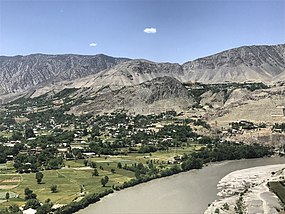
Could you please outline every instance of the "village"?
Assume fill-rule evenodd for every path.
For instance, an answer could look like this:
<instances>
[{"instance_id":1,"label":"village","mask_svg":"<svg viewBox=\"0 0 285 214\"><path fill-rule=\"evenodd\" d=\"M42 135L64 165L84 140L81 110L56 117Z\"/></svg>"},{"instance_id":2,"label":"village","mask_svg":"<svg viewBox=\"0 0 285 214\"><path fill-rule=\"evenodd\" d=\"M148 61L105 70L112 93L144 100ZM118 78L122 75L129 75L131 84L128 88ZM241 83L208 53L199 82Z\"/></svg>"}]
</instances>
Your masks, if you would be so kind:
<instances>
[{"instance_id":1,"label":"village","mask_svg":"<svg viewBox=\"0 0 285 214\"><path fill-rule=\"evenodd\" d=\"M94 194L115 191L153 179L166 176L193 169L200 168L205 164L216 161L267 156L274 154L272 144L268 145L256 144L260 139L255 138L263 133L274 136L283 136L283 124L270 125L266 124L258 124L248 121L238 121L229 123L227 127L218 127L214 124L209 124L202 116L184 112L166 111L159 114L141 115L133 115L122 112L113 112L108 114L94 115L89 114L79 115L67 114L68 105L72 105L72 100L68 99L61 102L54 102L59 99L58 94L52 101L39 98L19 99L7 105L1 106L0 113L0 181L0 208L7 209L14 209L12 213L19 207L26 213L44 209L48 211L53 210L62 213L78 209L68 206L71 202L83 207L81 199L91 196L97 198ZM275 153L283 154L284 150L278 145L275 149ZM32 191L33 197L25 195L27 188ZM69 189L69 185L73 185L77 188ZM35 177L41 176L40 183ZM62 96L70 91L65 91Z\"/></svg>"}]
</instances>

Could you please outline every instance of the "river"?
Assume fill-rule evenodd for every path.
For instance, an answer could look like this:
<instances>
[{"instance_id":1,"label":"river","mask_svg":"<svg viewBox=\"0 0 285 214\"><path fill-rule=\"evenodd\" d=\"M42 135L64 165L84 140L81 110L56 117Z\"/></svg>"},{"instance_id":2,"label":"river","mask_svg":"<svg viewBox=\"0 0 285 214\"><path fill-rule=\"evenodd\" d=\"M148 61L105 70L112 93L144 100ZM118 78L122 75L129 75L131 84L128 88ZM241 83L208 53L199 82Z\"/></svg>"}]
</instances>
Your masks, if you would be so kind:
<instances>
[{"instance_id":1,"label":"river","mask_svg":"<svg viewBox=\"0 0 285 214\"><path fill-rule=\"evenodd\" d=\"M142 214L146 213L157 214L200 214L205 211L209 203L213 202L217 197L217 183L230 172L251 167L275 164L281 163L285 163L285 158L277 157L271 157L273 158L268 158L244 160L228 161L212 164L199 170L193 170L168 177L154 180L143 184L120 191L103 198L100 202L90 205L86 208L78 212L78 214Z\"/></svg>"}]
</instances>

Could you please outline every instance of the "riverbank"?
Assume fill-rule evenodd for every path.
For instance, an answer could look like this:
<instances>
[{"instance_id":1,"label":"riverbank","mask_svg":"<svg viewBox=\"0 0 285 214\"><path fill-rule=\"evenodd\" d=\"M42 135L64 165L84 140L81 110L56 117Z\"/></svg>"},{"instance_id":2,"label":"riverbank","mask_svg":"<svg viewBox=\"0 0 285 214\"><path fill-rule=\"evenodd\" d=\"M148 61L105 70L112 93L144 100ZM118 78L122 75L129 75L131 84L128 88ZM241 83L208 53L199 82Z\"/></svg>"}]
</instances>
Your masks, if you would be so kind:
<instances>
[{"instance_id":1,"label":"riverbank","mask_svg":"<svg viewBox=\"0 0 285 214\"><path fill-rule=\"evenodd\" d=\"M201 169L203 165L212 162L216 162L226 160L231 160L245 158L255 158L267 156L273 153L270 148L255 144L251 145L232 143L234 142L229 142L219 143L217 142L209 147L205 147L198 152L193 152L189 154L183 154L183 156L179 157L179 163L171 164L167 167L160 165L158 167L162 167L161 169L157 168L154 164L156 161L155 159L147 161L145 165L142 163L135 163L131 165L126 165L122 168L130 171L134 173L136 177L127 181L122 184L116 185L112 185L112 189L107 191L113 192L111 191L116 190L120 190L137 185L141 183L144 183L154 179L165 177L194 169ZM74 202L62 208L58 213L72 213L84 208L94 201L97 202L98 194L91 194L93 195L88 195L80 201ZM88 199L91 197L91 200ZM96 200L93 200L94 197Z\"/></svg>"},{"instance_id":2,"label":"riverbank","mask_svg":"<svg viewBox=\"0 0 285 214\"><path fill-rule=\"evenodd\" d=\"M217 183L226 175L233 171L256 166L268 165L269 164L285 163L285 159L280 157L275 157L271 158L247 159L232 161L224 161L210 164L202 169L198 170L193 170L164 178L160 179L156 179L140 185L120 191L115 191L115 193L109 195L99 202L79 211L78 214L93 214L91 213L113 214L126 213L124 214L153 213L203 213L207 208L209 204L217 199Z\"/></svg>"},{"instance_id":3,"label":"riverbank","mask_svg":"<svg viewBox=\"0 0 285 214\"><path fill-rule=\"evenodd\" d=\"M232 213L236 211L242 211L246 213L253 214L263 213L266 214L278 214L278 212L282 207L279 200L277 196L268 189L267 183L273 181L279 181L284 175L285 164L276 164L278 165L273 165L257 167L235 171L230 173L220 180L217 186L220 192L217 194L220 198L212 203L205 212L205 214L219 213L222 214L228 214Z\"/></svg>"}]
</instances>

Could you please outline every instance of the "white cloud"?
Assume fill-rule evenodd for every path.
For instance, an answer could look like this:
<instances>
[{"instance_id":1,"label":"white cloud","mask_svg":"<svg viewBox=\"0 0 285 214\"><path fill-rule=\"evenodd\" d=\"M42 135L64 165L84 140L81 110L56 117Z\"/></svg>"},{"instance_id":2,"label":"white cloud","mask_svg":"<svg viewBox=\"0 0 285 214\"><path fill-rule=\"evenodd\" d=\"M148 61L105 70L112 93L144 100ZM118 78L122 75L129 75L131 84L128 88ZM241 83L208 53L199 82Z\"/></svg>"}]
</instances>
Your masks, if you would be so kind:
<instances>
[{"instance_id":1,"label":"white cloud","mask_svg":"<svg viewBox=\"0 0 285 214\"><path fill-rule=\"evenodd\" d=\"M95 43L90 43L89 46L92 47L94 47L98 45Z\"/></svg>"},{"instance_id":2,"label":"white cloud","mask_svg":"<svg viewBox=\"0 0 285 214\"><path fill-rule=\"evenodd\" d=\"M156 28L151 27L149 28L145 28L144 31L146 33L152 33L152 34L157 32Z\"/></svg>"}]
</instances>

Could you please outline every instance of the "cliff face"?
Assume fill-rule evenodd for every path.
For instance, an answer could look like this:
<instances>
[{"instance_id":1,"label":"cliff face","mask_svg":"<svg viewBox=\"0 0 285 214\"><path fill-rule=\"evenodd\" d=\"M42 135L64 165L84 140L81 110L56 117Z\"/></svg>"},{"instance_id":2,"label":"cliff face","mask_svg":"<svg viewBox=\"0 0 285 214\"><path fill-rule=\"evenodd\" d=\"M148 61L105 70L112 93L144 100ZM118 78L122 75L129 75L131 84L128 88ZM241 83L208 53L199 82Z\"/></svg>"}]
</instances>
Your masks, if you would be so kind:
<instances>
[{"instance_id":1,"label":"cliff face","mask_svg":"<svg viewBox=\"0 0 285 214\"><path fill-rule=\"evenodd\" d=\"M123 58L115 58L104 55L87 56L75 55L55 55L33 54L34 55L9 57L1 56L0 59L0 94L4 94L23 91L34 87L40 85L48 83L57 82L64 80L72 80L86 76L90 74L94 74L105 69L111 68L115 65L128 60Z\"/></svg>"}]
</instances>

